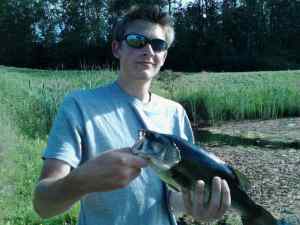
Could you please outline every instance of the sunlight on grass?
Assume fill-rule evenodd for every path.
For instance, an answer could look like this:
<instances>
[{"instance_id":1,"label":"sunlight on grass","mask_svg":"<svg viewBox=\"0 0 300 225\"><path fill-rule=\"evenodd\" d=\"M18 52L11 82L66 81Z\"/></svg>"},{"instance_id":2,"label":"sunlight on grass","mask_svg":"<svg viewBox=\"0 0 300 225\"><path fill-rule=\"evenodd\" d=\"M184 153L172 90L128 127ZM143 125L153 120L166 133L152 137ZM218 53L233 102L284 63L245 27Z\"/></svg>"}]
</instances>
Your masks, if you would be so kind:
<instances>
[{"instance_id":1,"label":"sunlight on grass","mask_svg":"<svg viewBox=\"0 0 300 225\"><path fill-rule=\"evenodd\" d=\"M76 89L96 88L96 87L110 82L116 78L116 72L107 70L101 71L56 71L21 69L6 67L0 67L0 127L3 132L0 137L0 224L9 225L22 224L47 225L54 225L58 224L75 225L79 207L78 203L69 213L47 220L42 220L34 212L32 206L32 193L38 178L42 163L41 157L42 151L46 144L46 138L58 108L65 95ZM171 98L181 103L186 109L194 124L206 121L211 124L226 120L265 119L300 115L300 71L259 72L251 73L197 73L193 74L175 73L171 71L165 71L154 81L153 92ZM230 216L225 218L228 224L239 224L237 217Z\"/></svg>"}]
</instances>

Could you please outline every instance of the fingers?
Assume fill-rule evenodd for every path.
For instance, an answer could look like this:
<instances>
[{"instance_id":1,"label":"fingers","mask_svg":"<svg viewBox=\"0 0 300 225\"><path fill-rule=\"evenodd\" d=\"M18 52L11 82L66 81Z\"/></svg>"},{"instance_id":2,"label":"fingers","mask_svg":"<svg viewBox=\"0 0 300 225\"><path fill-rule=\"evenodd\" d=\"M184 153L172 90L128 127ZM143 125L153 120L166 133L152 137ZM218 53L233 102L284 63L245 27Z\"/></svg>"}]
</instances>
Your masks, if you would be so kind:
<instances>
[{"instance_id":1,"label":"fingers","mask_svg":"<svg viewBox=\"0 0 300 225\"><path fill-rule=\"evenodd\" d=\"M204 205L205 191L205 185L204 181L201 180L197 182L195 189L194 199L193 208L193 215L197 215L197 214L202 217L206 217L206 210Z\"/></svg>"},{"instance_id":2,"label":"fingers","mask_svg":"<svg viewBox=\"0 0 300 225\"><path fill-rule=\"evenodd\" d=\"M143 168L147 167L149 162L145 159L141 157L131 154L129 154L122 160L126 160L125 164L126 163L129 166L133 168Z\"/></svg>"},{"instance_id":3,"label":"fingers","mask_svg":"<svg viewBox=\"0 0 300 225\"><path fill-rule=\"evenodd\" d=\"M134 179L141 173L141 169L139 168L134 169L128 170L123 172L124 175L125 173L125 177L123 174L123 177L121 176L124 180L124 184L126 184L125 186Z\"/></svg>"},{"instance_id":4,"label":"fingers","mask_svg":"<svg viewBox=\"0 0 300 225\"><path fill-rule=\"evenodd\" d=\"M141 169L147 166L148 164L147 160L144 159L131 153L128 148L126 149L122 149L110 150L102 153L98 156L90 160L89 160L77 169L76 172L77 179L83 180L85 185L84 189L86 193L97 192L109 191L124 187L126 186L141 173Z\"/></svg>"},{"instance_id":5,"label":"fingers","mask_svg":"<svg viewBox=\"0 0 300 225\"><path fill-rule=\"evenodd\" d=\"M134 168L143 168L147 167L149 163L148 160L145 159L139 156L132 154L130 148L125 148L121 149L115 150L115 152L118 152L119 156L119 161L120 165L125 166L131 167Z\"/></svg>"},{"instance_id":6,"label":"fingers","mask_svg":"<svg viewBox=\"0 0 300 225\"><path fill-rule=\"evenodd\" d=\"M231 204L231 196L230 189L227 182L224 180L222 180L222 199L221 206L219 210L219 215L221 218L221 214L222 215L230 208Z\"/></svg>"},{"instance_id":7,"label":"fingers","mask_svg":"<svg viewBox=\"0 0 300 225\"><path fill-rule=\"evenodd\" d=\"M182 191L183 195L184 206L187 212L191 212L193 211L193 206L192 195L191 197L192 193L192 192L187 189L182 188L184 189L180 190ZM189 213L191 214L193 213Z\"/></svg>"},{"instance_id":8,"label":"fingers","mask_svg":"<svg viewBox=\"0 0 300 225\"><path fill-rule=\"evenodd\" d=\"M221 201L222 187L221 182L221 178L219 177L214 177L212 183L212 192L210 201L208 209L209 213L216 216L220 213L218 213L220 207Z\"/></svg>"},{"instance_id":9,"label":"fingers","mask_svg":"<svg viewBox=\"0 0 300 225\"><path fill-rule=\"evenodd\" d=\"M195 219L204 220L218 219L222 217L226 211L230 208L231 203L231 199L230 190L228 185L226 181L221 179L220 177L214 177L212 181L211 193L211 197L207 206L205 204L205 183L201 180L198 181L195 187L195 190L183 194L187 212L189 212Z\"/></svg>"}]
</instances>

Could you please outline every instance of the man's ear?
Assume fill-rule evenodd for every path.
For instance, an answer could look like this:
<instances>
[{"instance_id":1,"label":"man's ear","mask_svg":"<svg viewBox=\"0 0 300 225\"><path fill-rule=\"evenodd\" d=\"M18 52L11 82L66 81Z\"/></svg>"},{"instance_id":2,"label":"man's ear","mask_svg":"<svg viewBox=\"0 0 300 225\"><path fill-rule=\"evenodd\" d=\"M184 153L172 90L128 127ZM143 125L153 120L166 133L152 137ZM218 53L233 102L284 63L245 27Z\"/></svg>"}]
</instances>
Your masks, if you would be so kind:
<instances>
[{"instance_id":1,"label":"man's ear","mask_svg":"<svg viewBox=\"0 0 300 225\"><path fill-rule=\"evenodd\" d=\"M112 43L111 48L112 46L112 53L114 56L114 57L118 59L119 57L119 51L121 46L121 42L119 42L115 40L113 40Z\"/></svg>"}]
</instances>

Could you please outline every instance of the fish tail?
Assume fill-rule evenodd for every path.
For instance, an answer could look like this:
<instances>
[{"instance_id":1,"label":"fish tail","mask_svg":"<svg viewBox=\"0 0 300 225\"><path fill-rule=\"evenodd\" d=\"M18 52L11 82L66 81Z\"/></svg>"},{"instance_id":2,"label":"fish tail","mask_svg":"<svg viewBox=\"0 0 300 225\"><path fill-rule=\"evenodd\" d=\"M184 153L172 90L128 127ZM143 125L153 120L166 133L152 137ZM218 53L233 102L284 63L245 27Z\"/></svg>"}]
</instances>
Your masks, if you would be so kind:
<instances>
[{"instance_id":1,"label":"fish tail","mask_svg":"<svg viewBox=\"0 0 300 225\"><path fill-rule=\"evenodd\" d=\"M242 216L241 218L243 225L277 225L279 224L277 219L276 219L267 211L262 207L258 205L256 205L256 210L253 210L251 214L247 214ZM256 213L253 213L254 212Z\"/></svg>"}]
</instances>

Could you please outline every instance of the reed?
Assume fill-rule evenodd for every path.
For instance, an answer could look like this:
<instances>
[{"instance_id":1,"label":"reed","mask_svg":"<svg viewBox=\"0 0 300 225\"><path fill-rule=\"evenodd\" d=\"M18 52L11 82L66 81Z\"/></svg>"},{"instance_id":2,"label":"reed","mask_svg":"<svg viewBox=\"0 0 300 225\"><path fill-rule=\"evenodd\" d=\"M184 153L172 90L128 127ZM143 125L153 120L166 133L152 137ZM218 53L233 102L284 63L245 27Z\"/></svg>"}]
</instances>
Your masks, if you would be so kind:
<instances>
[{"instance_id":1,"label":"reed","mask_svg":"<svg viewBox=\"0 0 300 225\"><path fill-rule=\"evenodd\" d=\"M266 72L244 73L235 73L231 74L225 73L212 73L206 74L202 73L183 76L176 81L177 85L173 95L173 99L183 104L189 113L193 122L197 124L204 120L211 124L229 120L262 119L273 119L281 117L300 116L300 71L282 71L280 72Z\"/></svg>"},{"instance_id":2,"label":"reed","mask_svg":"<svg viewBox=\"0 0 300 225\"><path fill-rule=\"evenodd\" d=\"M3 131L0 137L0 175L0 224L16 224L21 225L33 224L37 225L76 224L76 216L78 212L78 205L70 212L49 220L41 220L33 211L31 203L32 192L38 177L42 162L40 158L42 150L46 143L46 138L58 108L66 94L76 89L93 88L112 81L116 78L116 72L107 70L101 71L54 71L23 69L0 67L0 127ZM154 82L153 91L181 103L186 109L195 125L202 123L214 124L225 120L268 119L289 116L300 116L300 71L259 72L253 73L197 73L193 74L175 73L171 71L164 71ZM225 218L228 224L240 224L233 216Z\"/></svg>"},{"instance_id":3,"label":"reed","mask_svg":"<svg viewBox=\"0 0 300 225\"><path fill-rule=\"evenodd\" d=\"M263 119L272 119L281 117L300 116L300 71L257 72L247 73L196 73L192 74L176 73L169 71L163 71L155 81L153 87L153 91L164 96L179 102L185 107L193 124L198 125L203 123L207 125L211 125L228 120ZM5 67L0 69L2 76L0 76L0 87L6 94L6 98L10 99L11 112L16 112L15 116L18 126L28 135L32 137L47 135L60 103L65 95L73 90L78 89L94 88L98 86L110 82L116 78L116 72L107 70L99 71L53 71L22 69L14 69Z\"/></svg>"}]
</instances>

